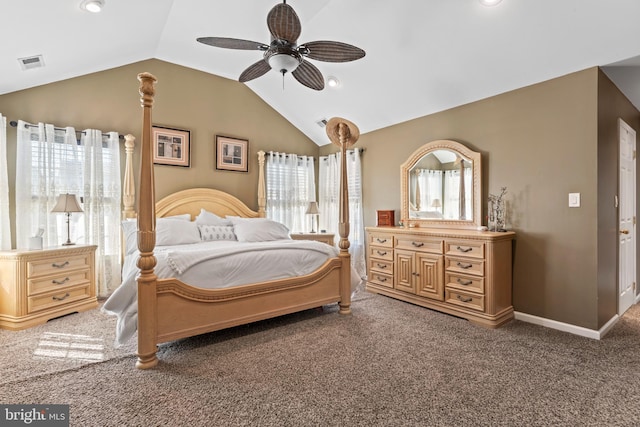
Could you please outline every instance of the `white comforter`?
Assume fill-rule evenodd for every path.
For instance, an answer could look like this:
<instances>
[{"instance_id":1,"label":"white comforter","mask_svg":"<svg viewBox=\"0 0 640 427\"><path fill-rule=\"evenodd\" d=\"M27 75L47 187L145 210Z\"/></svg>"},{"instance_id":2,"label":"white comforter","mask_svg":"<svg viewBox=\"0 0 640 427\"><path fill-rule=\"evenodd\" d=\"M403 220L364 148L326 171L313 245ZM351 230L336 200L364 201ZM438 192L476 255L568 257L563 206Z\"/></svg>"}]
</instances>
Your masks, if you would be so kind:
<instances>
[{"instance_id":1,"label":"white comforter","mask_svg":"<svg viewBox=\"0 0 640 427\"><path fill-rule=\"evenodd\" d=\"M303 275L313 272L329 258L338 255L338 249L320 242L299 240L278 240L265 242L243 243L235 241L215 241L175 246L156 247L154 251L157 261L155 272L158 278L176 277L185 283L202 288L221 288ZM139 270L136 265L139 253L135 252L125 258L122 275L124 280L103 305L102 310L110 314L117 315L116 345L122 345L132 337L137 328L137 286L136 279L139 274ZM357 285L358 279L352 271L352 289Z\"/></svg>"}]
</instances>

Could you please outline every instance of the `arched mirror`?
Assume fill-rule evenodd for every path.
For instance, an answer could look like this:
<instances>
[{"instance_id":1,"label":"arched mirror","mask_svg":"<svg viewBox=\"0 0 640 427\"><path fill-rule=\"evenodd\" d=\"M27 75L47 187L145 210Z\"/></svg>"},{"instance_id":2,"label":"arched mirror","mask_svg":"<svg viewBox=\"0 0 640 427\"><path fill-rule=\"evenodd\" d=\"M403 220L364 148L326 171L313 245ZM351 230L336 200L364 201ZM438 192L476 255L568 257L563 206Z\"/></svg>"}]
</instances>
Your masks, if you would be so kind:
<instances>
[{"instance_id":1,"label":"arched mirror","mask_svg":"<svg viewBox=\"0 0 640 427\"><path fill-rule=\"evenodd\" d=\"M409 226L455 228L477 228L482 225L481 186L481 155L459 143L451 140L437 140L426 144L414 152L401 167L402 198L401 213L402 221Z\"/></svg>"}]
</instances>

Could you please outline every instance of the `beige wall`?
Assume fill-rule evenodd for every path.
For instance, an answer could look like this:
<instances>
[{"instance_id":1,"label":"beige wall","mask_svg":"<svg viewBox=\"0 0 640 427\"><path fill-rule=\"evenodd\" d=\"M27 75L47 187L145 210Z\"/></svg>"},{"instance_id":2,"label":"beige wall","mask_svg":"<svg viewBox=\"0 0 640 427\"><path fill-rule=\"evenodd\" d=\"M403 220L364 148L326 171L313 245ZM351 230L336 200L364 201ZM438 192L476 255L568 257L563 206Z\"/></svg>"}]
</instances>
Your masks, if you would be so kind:
<instances>
[{"instance_id":1,"label":"beige wall","mask_svg":"<svg viewBox=\"0 0 640 427\"><path fill-rule=\"evenodd\" d=\"M400 166L414 150L434 139L454 139L483 154L483 193L485 202L488 193L497 194L502 186L507 186L508 225L517 232L514 265L514 306L517 311L597 330L616 313L615 212L607 208L606 233L599 232L600 201L614 199L618 160L607 159L605 170L599 158L603 138L599 129L606 127L608 137L618 136L615 125L618 115L624 114L631 126L638 129L638 113L596 67L583 71L362 135L357 145L366 148L363 158L363 192L366 226L376 225L375 210L395 209L399 221L400 199ZM581 208L568 208L569 192L581 192ZM598 96L603 96L602 85L609 100L604 108L598 106ZM609 185L603 192L598 189L604 174ZM322 146L320 155L335 151L334 146ZM606 151L614 150L607 142Z\"/></svg>"},{"instance_id":2,"label":"beige wall","mask_svg":"<svg viewBox=\"0 0 640 427\"><path fill-rule=\"evenodd\" d=\"M10 120L23 120L34 123L45 122L60 126L72 126L77 129L96 128L105 131L116 131L122 134L131 133L139 139L142 113L139 100L137 74L146 70L158 78L153 116L154 124L191 131L191 168L155 165L156 194L159 198L181 189L199 186L221 189L237 196L251 208L257 209L257 151L270 150L317 156L319 147L257 96L246 86L238 82L157 60L149 60L109 70L0 96L0 112ZM214 145L215 134L249 139L249 173L215 170ZM15 176L15 128L8 126L8 145L10 200L14 200L13 192ZM137 177L139 158L139 140L133 158Z\"/></svg>"}]
</instances>

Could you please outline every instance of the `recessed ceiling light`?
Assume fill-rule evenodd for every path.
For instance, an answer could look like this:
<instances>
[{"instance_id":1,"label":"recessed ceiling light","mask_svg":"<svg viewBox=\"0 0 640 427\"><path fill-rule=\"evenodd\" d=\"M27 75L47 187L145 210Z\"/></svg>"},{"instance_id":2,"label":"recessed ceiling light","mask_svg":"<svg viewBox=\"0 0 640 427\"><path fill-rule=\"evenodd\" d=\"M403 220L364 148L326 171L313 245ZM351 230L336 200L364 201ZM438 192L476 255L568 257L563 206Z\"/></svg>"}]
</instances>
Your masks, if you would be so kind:
<instances>
[{"instance_id":1,"label":"recessed ceiling light","mask_svg":"<svg viewBox=\"0 0 640 427\"><path fill-rule=\"evenodd\" d=\"M97 13L101 11L104 6L105 2L105 0L83 0L80 5L80 8L87 11L94 13Z\"/></svg>"},{"instance_id":2,"label":"recessed ceiling light","mask_svg":"<svg viewBox=\"0 0 640 427\"><path fill-rule=\"evenodd\" d=\"M327 79L327 85L331 87L337 87L340 85L340 81L335 77L333 76L329 76Z\"/></svg>"},{"instance_id":3,"label":"recessed ceiling light","mask_svg":"<svg viewBox=\"0 0 640 427\"><path fill-rule=\"evenodd\" d=\"M479 0L482 5L487 6L494 6L500 3L503 0Z\"/></svg>"}]
</instances>

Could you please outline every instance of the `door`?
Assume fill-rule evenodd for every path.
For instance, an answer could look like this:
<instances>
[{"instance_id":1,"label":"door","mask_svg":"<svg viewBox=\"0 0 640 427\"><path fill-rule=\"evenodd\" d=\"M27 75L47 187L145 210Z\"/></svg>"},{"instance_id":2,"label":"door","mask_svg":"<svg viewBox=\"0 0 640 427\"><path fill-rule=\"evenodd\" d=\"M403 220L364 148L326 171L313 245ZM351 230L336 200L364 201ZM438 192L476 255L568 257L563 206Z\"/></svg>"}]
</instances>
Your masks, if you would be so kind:
<instances>
[{"instance_id":1,"label":"door","mask_svg":"<svg viewBox=\"0 0 640 427\"><path fill-rule=\"evenodd\" d=\"M619 215L619 291L618 314L622 315L635 301L636 261L636 232L635 228L636 216L636 169L635 165L636 149L636 132L620 118L619 121Z\"/></svg>"}]
</instances>

